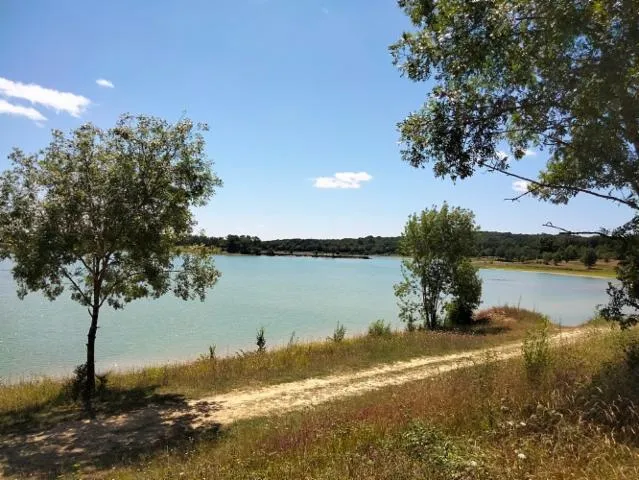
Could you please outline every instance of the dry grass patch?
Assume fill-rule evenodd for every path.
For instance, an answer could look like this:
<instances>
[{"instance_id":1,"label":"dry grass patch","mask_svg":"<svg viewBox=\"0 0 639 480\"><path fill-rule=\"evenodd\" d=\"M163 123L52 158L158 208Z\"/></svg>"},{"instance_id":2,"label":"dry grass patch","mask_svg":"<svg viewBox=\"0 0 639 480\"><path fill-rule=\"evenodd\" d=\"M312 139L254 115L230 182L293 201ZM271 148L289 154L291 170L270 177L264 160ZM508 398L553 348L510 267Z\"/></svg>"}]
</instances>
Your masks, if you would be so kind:
<instances>
[{"instance_id":1,"label":"dry grass patch","mask_svg":"<svg viewBox=\"0 0 639 480\"><path fill-rule=\"evenodd\" d=\"M479 479L564 478L639 479L639 446L635 426L639 424L636 406L639 402L639 367L623 351L639 341L637 332L596 333L581 344L564 346L553 351L554 360L542 382L530 382L523 361L490 362L441 376L332 403L311 410L273 418L243 422L229 429L221 440L196 442L109 472L109 478L217 478L250 479L262 478Z\"/></svg>"}]
</instances>

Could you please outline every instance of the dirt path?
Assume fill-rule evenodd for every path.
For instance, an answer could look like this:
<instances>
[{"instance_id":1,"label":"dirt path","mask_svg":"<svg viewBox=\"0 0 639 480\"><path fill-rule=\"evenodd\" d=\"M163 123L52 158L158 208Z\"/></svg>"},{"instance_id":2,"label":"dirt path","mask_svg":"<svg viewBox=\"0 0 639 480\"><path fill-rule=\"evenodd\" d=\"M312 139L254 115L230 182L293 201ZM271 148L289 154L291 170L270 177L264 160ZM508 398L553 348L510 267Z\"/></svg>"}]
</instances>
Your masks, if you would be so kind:
<instances>
[{"instance_id":1,"label":"dirt path","mask_svg":"<svg viewBox=\"0 0 639 480\"><path fill-rule=\"evenodd\" d=\"M421 357L408 361L398 362L347 374L314 378L244 391L240 390L170 405L150 405L142 409L125 414L89 420L81 420L62 423L47 431L7 436L0 439L0 478L9 478L17 474L45 475L53 468L107 466L127 451L131 454L165 444L173 438L192 436L208 431L218 431L220 427L238 420L283 413L316 405L335 399L362 394L369 391L422 379L475 364L516 357L522 352L520 342L480 350L442 356ZM584 328L561 333L552 338L552 343L571 343L592 332L592 328Z\"/></svg>"}]
</instances>

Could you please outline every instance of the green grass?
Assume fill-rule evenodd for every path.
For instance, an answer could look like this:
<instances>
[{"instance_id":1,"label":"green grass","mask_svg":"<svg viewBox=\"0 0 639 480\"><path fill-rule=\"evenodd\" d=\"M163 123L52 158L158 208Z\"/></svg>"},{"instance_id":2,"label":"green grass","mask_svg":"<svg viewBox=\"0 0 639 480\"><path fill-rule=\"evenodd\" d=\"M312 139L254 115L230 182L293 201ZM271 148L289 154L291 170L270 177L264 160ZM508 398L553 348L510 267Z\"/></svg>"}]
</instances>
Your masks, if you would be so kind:
<instances>
[{"instance_id":1,"label":"green grass","mask_svg":"<svg viewBox=\"0 0 639 480\"><path fill-rule=\"evenodd\" d=\"M149 403L173 402L183 397L195 398L240 388L249 388L357 370L378 364L410 359L419 356L438 355L487 347L523 338L527 329L541 321L542 316L536 313L504 306L481 313L478 317L480 321L470 328L456 331L416 332L411 333L395 332L389 335L347 338L340 342L327 341L292 345L262 353L247 353L216 359L203 358L192 362L142 368L108 375L108 390L96 403L98 412L114 413L127 411ZM54 424L64 418L73 419L83 416L80 405L71 401L63 380L44 379L24 382L13 385L0 386L0 433L24 429L42 428Z\"/></svg>"},{"instance_id":2,"label":"green grass","mask_svg":"<svg viewBox=\"0 0 639 480\"><path fill-rule=\"evenodd\" d=\"M528 271L560 274L591 277L606 278L615 278L616 274L615 270L616 262L605 263L600 261L591 269L586 268L582 263L576 261L564 263L563 262L558 265L530 262L505 262L489 259L480 258L473 261L474 265L480 268Z\"/></svg>"},{"instance_id":3,"label":"green grass","mask_svg":"<svg viewBox=\"0 0 639 480\"><path fill-rule=\"evenodd\" d=\"M639 365L628 365L623 356L623 345L639 341L636 332L596 333L583 343L554 350L543 382L530 382L521 359L479 365L426 380L388 388L358 397L334 402L307 411L238 423L214 437L186 442L105 472L106 478L123 479L213 478L218 479L298 478L313 479L497 479L639 479L639 412Z\"/></svg>"}]
</instances>

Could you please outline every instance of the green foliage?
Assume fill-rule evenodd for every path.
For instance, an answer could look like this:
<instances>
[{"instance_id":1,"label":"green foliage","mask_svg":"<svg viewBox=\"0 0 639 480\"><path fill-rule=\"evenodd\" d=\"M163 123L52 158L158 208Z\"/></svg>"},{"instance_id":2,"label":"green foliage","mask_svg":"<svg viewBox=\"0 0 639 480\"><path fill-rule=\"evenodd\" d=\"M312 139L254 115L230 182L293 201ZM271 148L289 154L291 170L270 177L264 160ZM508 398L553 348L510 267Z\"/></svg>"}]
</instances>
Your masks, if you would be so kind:
<instances>
[{"instance_id":1,"label":"green foliage","mask_svg":"<svg viewBox=\"0 0 639 480\"><path fill-rule=\"evenodd\" d=\"M588 248L584 253L582 257L582 261L585 266L590 269L591 268L595 265L598 259L598 258L597 254L595 250L591 248Z\"/></svg>"},{"instance_id":2,"label":"green foliage","mask_svg":"<svg viewBox=\"0 0 639 480\"><path fill-rule=\"evenodd\" d=\"M482 281L478 274L478 269L473 266L469 260L462 260L455 268L453 274L453 282L451 290L452 299L449 305L448 312L448 319L451 324L458 325L466 325L471 323L473 316L473 311L478 307L481 302L482 286Z\"/></svg>"},{"instance_id":3,"label":"green foliage","mask_svg":"<svg viewBox=\"0 0 639 480\"><path fill-rule=\"evenodd\" d=\"M82 364L75 367L73 375L64 388L70 399L74 401L79 400L86 387L88 376L88 368L86 364ZM104 374L95 376L97 387L95 392L99 395L103 394L106 390L108 385L108 374Z\"/></svg>"},{"instance_id":4,"label":"green foliage","mask_svg":"<svg viewBox=\"0 0 639 480\"><path fill-rule=\"evenodd\" d=\"M451 0L399 0L399 4L411 21L414 29L405 33L390 49L395 64L406 77L417 82L435 80L423 107L405 118L399 125L403 159L416 168L432 163L435 175L455 180L470 177L479 169L505 174L528 182L527 194L562 205L580 193L628 207L635 218L614 232L612 237L626 241L639 222L639 184L636 179L639 159L639 73L636 60L639 41L639 6L636 1L515 0L481 1ZM627 323L637 320L637 276L631 278L633 260L628 259L618 272L622 287L611 286L610 319ZM527 178L511 171L514 162L524 158L529 149L546 149L548 160L537 178ZM579 252L566 251L567 260L579 258ZM509 145L510 154L497 150L504 143ZM513 252L504 251L506 259L513 259Z\"/></svg>"},{"instance_id":5,"label":"green foliage","mask_svg":"<svg viewBox=\"0 0 639 480\"><path fill-rule=\"evenodd\" d=\"M534 384L538 384L542 382L546 376L552 364L552 355L549 336L550 323L548 319L544 318L541 325L528 333L522 345L522 352L526 374L530 382Z\"/></svg>"},{"instance_id":6,"label":"green foliage","mask_svg":"<svg viewBox=\"0 0 639 480\"><path fill-rule=\"evenodd\" d=\"M463 448L436 427L418 421L414 421L400 434L400 442L402 449L406 451L411 457L430 463L448 470L454 471L465 467L469 461L463 454ZM458 478L455 474L454 478Z\"/></svg>"},{"instance_id":7,"label":"green foliage","mask_svg":"<svg viewBox=\"0 0 639 480\"><path fill-rule=\"evenodd\" d=\"M346 327L338 322L336 328L335 328L332 336L328 337L328 339L336 343L339 343L343 341L345 337L346 333Z\"/></svg>"},{"instance_id":8,"label":"green foliage","mask_svg":"<svg viewBox=\"0 0 639 480\"><path fill-rule=\"evenodd\" d=\"M559 265L562 261L564 259L562 254L559 252L555 252L552 257L553 264L555 265Z\"/></svg>"},{"instance_id":9,"label":"green foliage","mask_svg":"<svg viewBox=\"0 0 639 480\"><path fill-rule=\"evenodd\" d=\"M258 238L245 235L221 237L209 237L203 234L188 236L182 243L186 245L203 246L231 253L250 254L263 254L273 256L276 252L281 253L293 252L310 254L327 255L398 255L400 237L372 237L332 239L284 239L263 241ZM593 236L588 237L563 234L552 235L546 234L515 234L507 232L497 232L479 231L476 235L476 246L473 256L494 257L503 261L524 261L542 258L545 252L550 252L562 259L577 260L585 248L596 248L602 257L606 255L616 259L614 241L605 237ZM228 239L234 237L238 237L239 249L229 246Z\"/></svg>"},{"instance_id":10,"label":"green foliage","mask_svg":"<svg viewBox=\"0 0 639 480\"><path fill-rule=\"evenodd\" d=\"M440 322L439 318L446 296L452 296L461 309L474 308L478 305L481 294L481 281L477 275L477 271L467 259L474 251L474 236L477 229L472 212L459 208L449 208L445 202L441 209L434 208L410 216L400 240L400 253L405 257L402 261L403 281L394 287L400 310L400 319L406 322L410 330L417 321L427 328L434 329Z\"/></svg>"},{"instance_id":11,"label":"green foliage","mask_svg":"<svg viewBox=\"0 0 639 480\"><path fill-rule=\"evenodd\" d=\"M203 132L207 129L205 125L195 125L186 118L172 125L155 117L123 115L108 131L87 123L67 135L55 129L50 145L40 153L29 155L16 148L9 157L13 166L0 177L0 259L9 258L13 263L12 272L21 299L30 291L40 291L52 301L68 289L71 298L89 309L91 320L87 353L87 403L94 388L94 344L100 308L106 304L117 310L134 300L146 297L158 298L170 291L183 300L205 297L207 290L215 284L219 275L208 252L198 249L176 258L175 247L191 230L194 224L191 207L204 206L222 182L211 172L211 162L206 159Z\"/></svg>"},{"instance_id":12,"label":"green foliage","mask_svg":"<svg viewBox=\"0 0 639 480\"><path fill-rule=\"evenodd\" d=\"M266 344L265 331L264 327L260 327L257 332L256 337L256 344L258 348L258 352L260 353L264 352L266 348Z\"/></svg>"},{"instance_id":13,"label":"green foliage","mask_svg":"<svg viewBox=\"0 0 639 480\"><path fill-rule=\"evenodd\" d=\"M617 267L617 283L609 283L607 291L610 298L609 303L599 312L607 319L619 323L623 329L639 323L639 217L627 225L619 229L615 237L619 239L622 256L622 259Z\"/></svg>"},{"instance_id":14,"label":"green foliage","mask_svg":"<svg viewBox=\"0 0 639 480\"><path fill-rule=\"evenodd\" d=\"M390 324L385 322L383 319L378 319L370 324L368 328L368 335L372 337L388 337L392 335Z\"/></svg>"}]
</instances>

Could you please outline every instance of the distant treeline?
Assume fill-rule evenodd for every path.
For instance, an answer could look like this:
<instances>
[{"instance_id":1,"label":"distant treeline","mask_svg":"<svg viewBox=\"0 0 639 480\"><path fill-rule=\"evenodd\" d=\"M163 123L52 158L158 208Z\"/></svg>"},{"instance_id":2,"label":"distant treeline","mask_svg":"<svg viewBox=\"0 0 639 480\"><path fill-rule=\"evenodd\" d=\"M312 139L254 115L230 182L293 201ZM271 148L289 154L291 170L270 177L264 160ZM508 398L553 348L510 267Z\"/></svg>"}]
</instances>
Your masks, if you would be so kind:
<instances>
[{"instance_id":1,"label":"distant treeline","mask_svg":"<svg viewBox=\"0 0 639 480\"><path fill-rule=\"evenodd\" d=\"M562 234L518 234L499 232L478 232L476 256L491 257L506 261L523 261L539 259L561 261L575 260L581 258L585 250L591 248L596 251L599 258L606 259L616 258L614 246L609 239L597 236L586 237ZM256 236L238 235L229 235L225 237L210 237L203 235L194 235L189 237L185 243L189 245L203 245L217 248L224 252L231 253L255 255L273 255L277 253L315 253L325 255L397 255L399 237L390 237L370 236L359 238L327 239L286 239L265 241Z\"/></svg>"}]
</instances>

